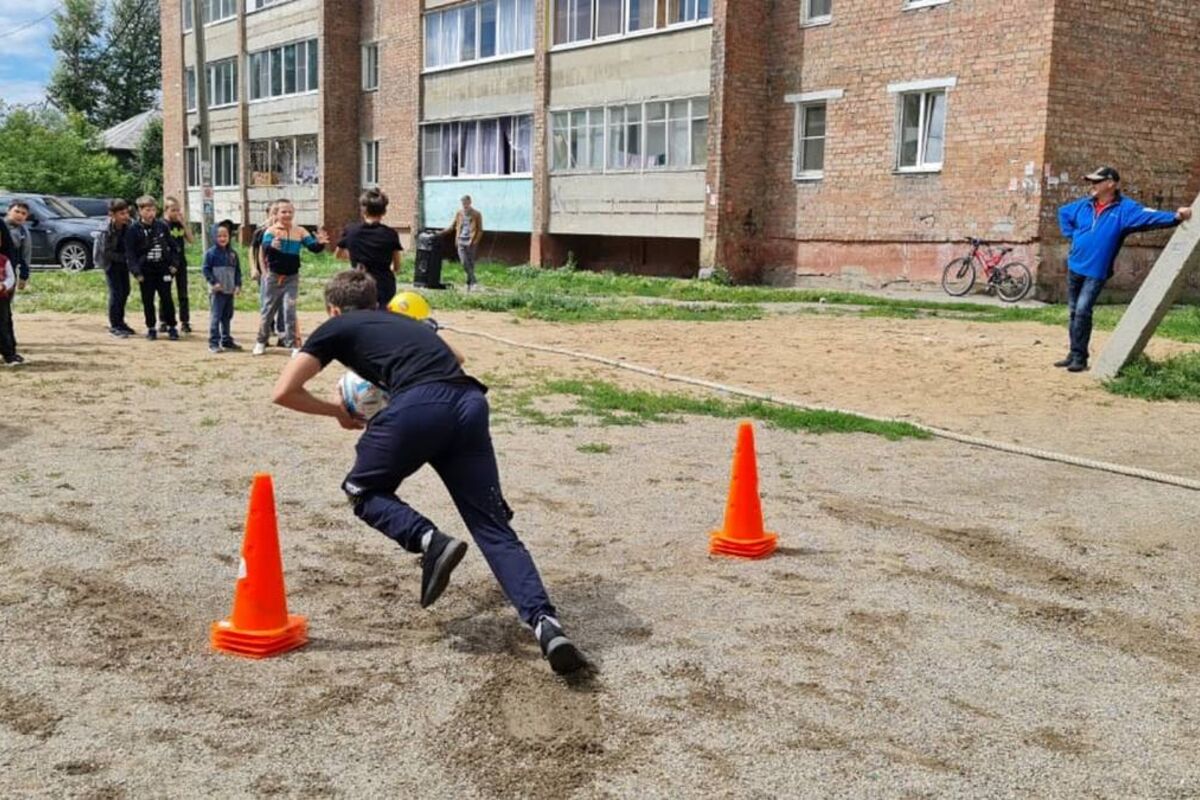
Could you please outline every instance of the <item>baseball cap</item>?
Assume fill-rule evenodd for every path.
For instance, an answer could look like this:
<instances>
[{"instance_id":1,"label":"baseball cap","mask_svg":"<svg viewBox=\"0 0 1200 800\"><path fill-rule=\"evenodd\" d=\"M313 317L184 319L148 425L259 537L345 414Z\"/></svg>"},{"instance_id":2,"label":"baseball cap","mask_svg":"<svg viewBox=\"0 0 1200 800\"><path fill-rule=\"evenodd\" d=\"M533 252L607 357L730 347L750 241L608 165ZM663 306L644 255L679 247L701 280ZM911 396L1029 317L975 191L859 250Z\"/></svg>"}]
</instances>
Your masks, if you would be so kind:
<instances>
[{"instance_id":1,"label":"baseball cap","mask_svg":"<svg viewBox=\"0 0 1200 800\"><path fill-rule=\"evenodd\" d=\"M1109 180L1116 182L1120 182L1120 176L1117 170L1108 166L1102 166L1085 177L1085 180L1092 182L1099 182Z\"/></svg>"}]
</instances>

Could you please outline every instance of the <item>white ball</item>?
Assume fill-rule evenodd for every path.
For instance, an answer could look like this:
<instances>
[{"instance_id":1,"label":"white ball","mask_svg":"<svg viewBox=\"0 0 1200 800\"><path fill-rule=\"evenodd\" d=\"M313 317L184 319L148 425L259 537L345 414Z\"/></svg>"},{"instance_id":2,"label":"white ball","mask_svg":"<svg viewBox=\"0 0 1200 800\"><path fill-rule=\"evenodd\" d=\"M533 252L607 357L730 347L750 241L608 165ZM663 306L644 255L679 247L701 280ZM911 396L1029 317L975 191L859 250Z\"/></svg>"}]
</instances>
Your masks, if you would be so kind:
<instances>
[{"instance_id":1,"label":"white ball","mask_svg":"<svg viewBox=\"0 0 1200 800\"><path fill-rule=\"evenodd\" d=\"M362 378L352 371L347 371L339 383L339 390L344 404L351 413L360 415L366 419L370 419L386 406L389 399L387 393L372 383Z\"/></svg>"}]
</instances>

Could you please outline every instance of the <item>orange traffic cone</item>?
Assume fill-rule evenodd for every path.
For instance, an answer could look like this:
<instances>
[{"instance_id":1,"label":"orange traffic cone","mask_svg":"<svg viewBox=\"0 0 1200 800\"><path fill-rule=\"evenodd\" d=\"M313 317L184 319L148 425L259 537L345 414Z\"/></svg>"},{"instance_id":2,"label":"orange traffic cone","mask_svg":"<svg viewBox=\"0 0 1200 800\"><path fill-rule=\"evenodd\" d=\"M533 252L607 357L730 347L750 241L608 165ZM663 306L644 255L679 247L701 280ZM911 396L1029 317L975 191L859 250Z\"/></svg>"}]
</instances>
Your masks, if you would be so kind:
<instances>
[{"instance_id":1,"label":"orange traffic cone","mask_svg":"<svg viewBox=\"0 0 1200 800\"><path fill-rule=\"evenodd\" d=\"M215 622L211 625L211 643L216 650L252 658L264 658L280 654L307 644L307 621L305 617L288 614L279 543L272 479L268 473L255 474L251 492L231 618Z\"/></svg>"},{"instance_id":2,"label":"orange traffic cone","mask_svg":"<svg viewBox=\"0 0 1200 800\"><path fill-rule=\"evenodd\" d=\"M753 427L750 422L742 422L739 427L723 529L710 534L709 553L748 558L763 558L775 551L777 544L777 534L765 532L758 488L758 478Z\"/></svg>"}]
</instances>

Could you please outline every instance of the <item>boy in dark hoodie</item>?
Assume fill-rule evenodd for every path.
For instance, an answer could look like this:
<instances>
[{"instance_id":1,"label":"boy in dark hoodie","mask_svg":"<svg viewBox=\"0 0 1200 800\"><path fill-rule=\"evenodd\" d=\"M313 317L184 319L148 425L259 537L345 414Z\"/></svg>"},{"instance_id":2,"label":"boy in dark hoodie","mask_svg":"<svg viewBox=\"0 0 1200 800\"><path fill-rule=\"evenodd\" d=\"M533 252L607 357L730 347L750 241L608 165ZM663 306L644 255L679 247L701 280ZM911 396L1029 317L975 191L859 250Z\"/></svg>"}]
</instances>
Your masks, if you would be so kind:
<instances>
[{"instance_id":1,"label":"boy in dark hoodie","mask_svg":"<svg viewBox=\"0 0 1200 800\"><path fill-rule=\"evenodd\" d=\"M164 199L164 221L167 222L175 249L173 263L176 270L174 278L178 300L178 311L180 326L183 333L191 333L187 275L187 264L186 247L194 241L191 231L184 219L182 207L177 198L169 196Z\"/></svg>"},{"instance_id":2,"label":"boy in dark hoodie","mask_svg":"<svg viewBox=\"0 0 1200 800\"><path fill-rule=\"evenodd\" d=\"M232 337L231 328L235 296L240 293L242 278L238 253L230 246L231 234L228 226L220 225L214 229L213 239L215 243L205 254L201 273L211 290L209 349L210 353L219 353L225 350L242 350Z\"/></svg>"},{"instance_id":3,"label":"boy in dark hoodie","mask_svg":"<svg viewBox=\"0 0 1200 800\"><path fill-rule=\"evenodd\" d=\"M153 197L144 194L136 200L138 219L126 228L125 239L127 267L139 284L147 330L146 339L157 339L155 300L157 296L163 321L167 324L169 338L174 341L179 339L171 290L175 268L173 264L174 246L168 224L157 217L157 204Z\"/></svg>"}]
</instances>

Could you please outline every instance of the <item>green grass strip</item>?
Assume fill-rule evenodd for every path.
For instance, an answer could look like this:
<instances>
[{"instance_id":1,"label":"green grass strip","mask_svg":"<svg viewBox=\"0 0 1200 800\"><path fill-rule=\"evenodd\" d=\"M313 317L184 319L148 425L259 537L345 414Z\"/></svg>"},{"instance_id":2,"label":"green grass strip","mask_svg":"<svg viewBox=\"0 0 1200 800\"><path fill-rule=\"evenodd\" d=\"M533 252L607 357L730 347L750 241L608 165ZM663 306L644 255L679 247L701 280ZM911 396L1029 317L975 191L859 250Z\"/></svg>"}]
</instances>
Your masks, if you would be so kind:
<instances>
[{"instance_id":1,"label":"green grass strip","mask_svg":"<svg viewBox=\"0 0 1200 800\"><path fill-rule=\"evenodd\" d=\"M1188 353L1161 361L1152 361L1144 356L1126 367L1118 377L1105 382L1105 386L1109 391L1119 395L1154 401L1183 400L1190 401L1200 401L1200 353Z\"/></svg>"},{"instance_id":2,"label":"green grass strip","mask_svg":"<svg viewBox=\"0 0 1200 800\"><path fill-rule=\"evenodd\" d=\"M547 391L576 397L584 409L600 418L602 424L631 425L673 422L676 415L693 415L729 419L751 418L784 430L817 433L867 433L881 436L893 441L905 438L928 439L931 435L909 423L877 421L853 414L833 411L807 410L755 400L729 401L714 397L695 397L678 393L660 393L624 389L607 381L553 380L544 385Z\"/></svg>"}]
</instances>

